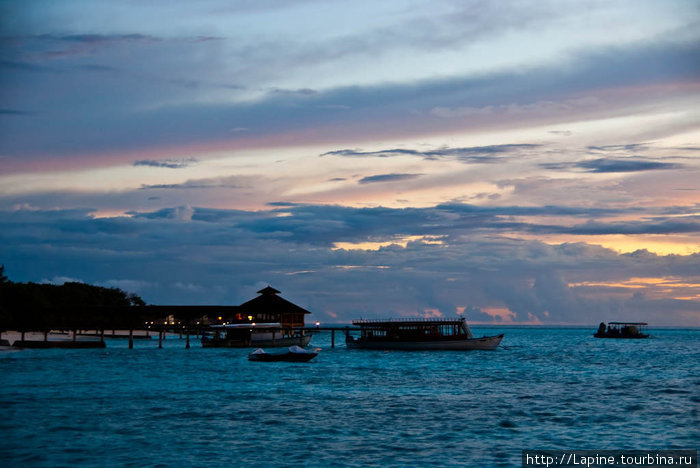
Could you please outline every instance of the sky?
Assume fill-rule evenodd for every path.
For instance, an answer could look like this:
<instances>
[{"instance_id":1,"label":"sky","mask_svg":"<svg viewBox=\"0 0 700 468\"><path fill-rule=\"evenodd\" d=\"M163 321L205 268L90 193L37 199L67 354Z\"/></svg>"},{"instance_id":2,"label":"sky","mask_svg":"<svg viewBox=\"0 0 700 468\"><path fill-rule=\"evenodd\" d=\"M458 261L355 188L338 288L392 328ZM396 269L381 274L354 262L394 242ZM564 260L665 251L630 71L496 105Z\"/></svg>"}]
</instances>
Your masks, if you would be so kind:
<instances>
[{"instance_id":1,"label":"sky","mask_svg":"<svg viewBox=\"0 0 700 468\"><path fill-rule=\"evenodd\" d=\"M700 326L700 4L695 0L544 0L464 1L204 0L196 2L167 0L0 0L0 261L11 281L54 283L77 281L132 291L151 304L241 304L269 284L324 323L344 323L357 318L466 316L470 322L485 324L596 324L601 321L632 320L663 326Z\"/></svg>"}]
</instances>

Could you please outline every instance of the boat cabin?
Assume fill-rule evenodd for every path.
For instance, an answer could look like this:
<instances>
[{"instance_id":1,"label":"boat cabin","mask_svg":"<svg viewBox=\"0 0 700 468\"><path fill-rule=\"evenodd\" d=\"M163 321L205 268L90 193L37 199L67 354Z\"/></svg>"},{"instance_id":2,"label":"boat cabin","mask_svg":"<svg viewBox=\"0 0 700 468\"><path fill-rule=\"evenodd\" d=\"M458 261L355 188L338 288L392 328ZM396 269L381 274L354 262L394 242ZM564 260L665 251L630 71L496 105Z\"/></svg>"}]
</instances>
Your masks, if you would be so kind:
<instances>
[{"instance_id":1,"label":"boat cabin","mask_svg":"<svg viewBox=\"0 0 700 468\"><path fill-rule=\"evenodd\" d=\"M648 338L649 334L646 331L647 323L643 322L611 322L606 326L605 322L601 322L597 331L594 335L594 337L601 338Z\"/></svg>"},{"instance_id":2,"label":"boat cabin","mask_svg":"<svg viewBox=\"0 0 700 468\"><path fill-rule=\"evenodd\" d=\"M280 323L268 323L264 324L249 323L245 324L233 324L211 325L202 333L202 347L281 347L295 345L305 346L309 343L311 336L306 334L304 330L283 327Z\"/></svg>"},{"instance_id":3,"label":"boat cabin","mask_svg":"<svg viewBox=\"0 0 700 468\"><path fill-rule=\"evenodd\" d=\"M359 326L362 340L377 341L427 341L465 339L473 337L464 317L456 319L422 319L400 320L353 320L353 325Z\"/></svg>"},{"instance_id":4,"label":"boat cabin","mask_svg":"<svg viewBox=\"0 0 700 468\"><path fill-rule=\"evenodd\" d=\"M373 320L354 320L352 324L359 328L360 336L356 337L352 336L349 329L346 330L346 347L351 348L357 348L385 350L493 350L497 348L503 338L503 334L478 338L474 337L464 317L459 317L451 319L443 319Z\"/></svg>"}]
</instances>

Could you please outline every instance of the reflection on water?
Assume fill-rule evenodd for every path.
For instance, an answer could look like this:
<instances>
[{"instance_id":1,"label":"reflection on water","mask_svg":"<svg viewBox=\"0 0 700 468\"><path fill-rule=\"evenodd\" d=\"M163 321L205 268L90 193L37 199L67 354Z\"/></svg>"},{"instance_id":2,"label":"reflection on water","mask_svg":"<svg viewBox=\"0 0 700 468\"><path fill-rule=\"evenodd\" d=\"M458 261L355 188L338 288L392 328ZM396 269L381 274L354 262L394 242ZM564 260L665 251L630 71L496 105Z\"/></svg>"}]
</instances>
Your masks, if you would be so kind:
<instances>
[{"instance_id":1,"label":"reflection on water","mask_svg":"<svg viewBox=\"0 0 700 468\"><path fill-rule=\"evenodd\" d=\"M520 466L521 449L624 449L695 448L700 437L700 330L653 330L650 340L598 340L589 329L504 328L506 347L493 352L391 352L330 348L330 334L315 335L311 345L325 348L311 363L261 363L246 361L247 349L201 349L197 342L189 351L178 338L166 340L165 349L157 350L157 343L138 342L132 351L123 340L108 341L107 350L32 350L0 354L0 373L3 383L0 403L4 416L0 421L0 454L6 466L305 466L318 467L364 465L401 466ZM477 335L496 331L474 329Z\"/></svg>"}]
</instances>

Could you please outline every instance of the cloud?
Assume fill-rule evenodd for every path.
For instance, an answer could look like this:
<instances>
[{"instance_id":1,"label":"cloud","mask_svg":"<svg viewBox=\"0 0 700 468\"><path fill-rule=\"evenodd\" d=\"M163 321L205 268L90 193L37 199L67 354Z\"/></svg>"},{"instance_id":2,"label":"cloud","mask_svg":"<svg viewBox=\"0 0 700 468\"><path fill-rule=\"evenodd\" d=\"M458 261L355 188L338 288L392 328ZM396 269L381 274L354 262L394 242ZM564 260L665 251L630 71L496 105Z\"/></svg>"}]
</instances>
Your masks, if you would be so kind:
<instances>
[{"instance_id":1,"label":"cloud","mask_svg":"<svg viewBox=\"0 0 700 468\"><path fill-rule=\"evenodd\" d=\"M552 232L559 230L566 233L580 235L637 234L669 234L692 233L700 233L700 216L692 216L679 219L663 219L643 222L639 221L620 222L603 224L594 222L562 228L550 228ZM534 232L543 227L535 227Z\"/></svg>"},{"instance_id":2,"label":"cloud","mask_svg":"<svg viewBox=\"0 0 700 468\"><path fill-rule=\"evenodd\" d=\"M152 36L137 34L116 34L112 35L98 34L77 34L75 35L63 35L65 36L47 35L37 36L38 38L46 40L54 40L92 44L97 44L117 42L152 42L159 39Z\"/></svg>"},{"instance_id":3,"label":"cloud","mask_svg":"<svg viewBox=\"0 0 700 468\"><path fill-rule=\"evenodd\" d=\"M581 169L585 172L596 173L615 173L636 172L662 170L679 169L683 167L679 164L647 160L638 158L630 159L598 158L600 159L582 161L570 163L543 163L539 166L552 170L560 170Z\"/></svg>"},{"instance_id":4,"label":"cloud","mask_svg":"<svg viewBox=\"0 0 700 468\"><path fill-rule=\"evenodd\" d=\"M134 166L141 166L156 167L174 169L179 169L189 167L198 163L198 160L195 158L188 158L184 159L176 159L154 160L138 160L133 163Z\"/></svg>"},{"instance_id":5,"label":"cloud","mask_svg":"<svg viewBox=\"0 0 700 468\"><path fill-rule=\"evenodd\" d=\"M594 208L558 206L554 205L537 207L519 206L503 206L485 207L455 203L426 208L413 208L395 209L383 207L357 208L329 205L309 205L285 203L273 203L274 210L258 212L196 208L190 219L210 223L223 223L254 235L286 242L300 242L323 247L332 247L335 242L359 243L416 236L441 236L445 239L455 240L464 235L501 235L506 232L517 232L541 234L568 234L583 235L664 233L662 234L700 232L697 217L692 217L695 207L627 208ZM173 208L153 212L129 213L136 218L159 219L174 218ZM560 217L594 219L598 220L575 224L536 222L531 220L546 218L557 221ZM647 217L645 221L604 222L605 217L613 219L630 215ZM677 218L673 215L686 215Z\"/></svg>"},{"instance_id":6,"label":"cloud","mask_svg":"<svg viewBox=\"0 0 700 468\"><path fill-rule=\"evenodd\" d=\"M218 0L204 7L177 1L166 13L145 3L117 2L84 11L71 1L9 7L0 44L0 89L5 90L0 118L0 206L17 208L0 214L0 259L13 279L80 278L95 283L135 286L149 303L239 303L255 295L261 282L270 282L317 313L346 320L356 315L450 313L460 309L484 320L499 314L519 320L586 322L637 310L646 318L697 324L698 255L661 256L642 251L629 255L582 243L549 244L560 239L616 237L682 239L692 248L699 231L695 193L697 106L700 41L690 3L608 2L562 7L533 1L484 4L418 1L409 10L390 2L375 2L372 16L352 2L318 10L318 2L241 2L221 8ZM645 287L642 297L613 284L648 275L687 278L686 286ZM111 172L96 185L92 166ZM221 158L190 171L185 169L206 158ZM46 211L46 207L77 207L86 209ZM389 209L380 203L421 208ZM94 26L109 23L111 33Z\"/></svg>"},{"instance_id":7,"label":"cloud","mask_svg":"<svg viewBox=\"0 0 700 468\"><path fill-rule=\"evenodd\" d=\"M259 145L275 136L290 138L302 131L306 143L317 139L342 141L349 132L364 140L424 136L440 132L520 126L524 120L549 125L583 117L616 115L622 109L637 108L645 103L657 103L661 95L656 88L669 87L665 97L692 93L684 84L698 75L696 45L665 41L652 46L633 43L615 50L569 54L571 62L565 67L542 64L524 69L503 68L476 75L467 73L438 79L434 77L408 83L384 82L371 84L277 88L304 92L274 93L247 73L233 74L230 63L221 63L223 55L243 58L252 52L223 54L219 46L226 41L195 42L179 39L151 42L139 37L95 37L78 35L71 43L123 44L125 48L99 48L99 54L44 66L45 60L29 61L20 46L9 47L1 83L17 83L23 91L5 104L8 109L26 108L61 116L30 124L20 122L0 126L0 150L27 165L50 154L53 161L65 155L85 154L88 162L96 152L127 151L149 147L188 145L188 149L217 142L223 146ZM439 118L430 112L434 109L492 109L489 115L472 117L456 114ZM102 65L121 70L118 78L85 70L82 74L76 66ZM220 63L222 71L205 81L193 70L212 69L212 63ZM494 153L462 154L465 160L488 162ZM36 89L49 89L63 99L40 99ZM62 73L34 73L29 69L38 67ZM79 134L81 138L65 139L67 133ZM232 89L229 76L240 78ZM231 128L247 128L246 132L232 133ZM384 156L400 154L389 147ZM341 113L331 106L347 106ZM134 41L144 47L129 48Z\"/></svg>"},{"instance_id":8,"label":"cloud","mask_svg":"<svg viewBox=\"0 0 700 468\"><path fill-rule=\"evenodd\" d=\"M14 109L0 109L0 115L17 116L26 116L33 115L36 113L27 111Z\"/></svg>"},{"instance_id":9,"label":"cloud","mask_svg":"<svg viewBox=\"0 0 700 468\"><path fill-rule=\"evenodd\" d=\"M502 144L484 146L451 148L447 146L432 150L426 150L404 149L398 148L373 151L365 151L349 149L337 150L327 152L320 155L320 157L328 156L357 158L358 157L376 157L383 158L401 156L416 156L428 160L449 159L453 158L464 162L473 163L490 163L499 160L496 155L516 153L520 151L532 150L542 146L538 144Z\"/></svg>"},{"instance_id":10,"label":"cloud","mask_svg":"<svg viewBox=\"0 0 700 468\"><path fill-rule=\"evenodd\" d=\"M62 285L66 283L84 283L80 279L67 277L57 276L52 277L54 278L48 279L45 278L39 281L39 283L44 284Z\"/></svg>"},{"instance_id":11,"label":"cloud","mask_svg":"<svg viewBox=\"0 0 700 468\"><path fill-rule=\"evenodd\" d=\"M233 189L242 187L241 178L233 176L234 177L226 177L189 180L183 183L169 184L160 184L142 185L139 190L209 190L222 188L229 189ZM159 168L163 166L155 166Z\"/></svg>"},{"instance_id":12,"label":"cloud","mask_svg":"<svg viewBox=\"0 0 700 468\"><path fill-rule=\"evenodd\" d=\"M194 209L188 205L189 206L178 207L172 210L172 218L182 221L191 221L194 213Z\"/></svg>"},{"instance_id":13,"label":"cloud","mask_svg":"<svg viewBox=\"0 0 700 468\"><path fill-rule=\"evenodd\" d=\"M698 325L698 299L676 300L672 297L698 294L692 283L700 283L700 254L681 256L661 256L645 252L621 255L600 247L577 243L553 245L502 236L488 227L498 218L465 206L462 213L480 214L465 217L456 206L426 209L350 208L330 206L280 206L287 216L277 217L278 211L246 211L194 208L187 206L117 218L91 218L86 211L27 211L5 212L0 217L0 255L8 276L15 281L35 281L45 278L77 278L94 284L117 285L139 293L150 304L238 304L255 296L261 282L273 284L287 298L313 311L315 319L347 321L356 317L419 316L429 309L449 317L464 307L470 320L492 320L486 310L509 309L515 320L596 324L603 319L631 317L659 324ZM441 235L441 244L413 241L404 247L394 244L373 251L332 249L333 242L389 239L428 232ZM684 280L647 286L648 297L632 296L639 288L626 292L612 286L634 278L654 278L676 277ZM519 211L513 207L502 209L501 214Z\"/></svg>"},{"instance_id":14,"label":"cloud","mask_svg":"<svg viewBox=\"0 0 700 468\"><path fill-rule=\"evenodd\" d=\"M306 206L303 204L291 202L281 202L277 201L279 202L269 202L265 205L272 207L287 207L302 206Z\"/></svg>"},{"instance_id":15,"label":"cloud","mask_svg":"<svg viewBox=\"0 0 700 468\"><path fill-rule=\"evenodd\" d=\"M627 160L619 159L599 159L590 161L583 161L575 165L589 172L603 173L616 172L632 172L657 170L680 169L682 165L653 161Z\"/></svg>"},{"instance_id":16,"label":"cloud","mask_svg":"<svg viewBox=\"0 0 700 468\"><path fill-rule=\"evenodd\" d=\"M296 89L289 89L271 88L270 93L276 94L297 95L306 96L310 96L318 94L318 91L313 89L308 88Z\"/></svg>"},{"instance_id":17,"label":"cloud","mask_svg":"<svg viewBox=\"0 0 700 468\"><path fill-rule=\"evenodd\" d=\"M83 65L77 65L76 68L80 70L95 72L114 72L118 70L113 67L104 65L94 64L85 64Z\"/></svg>"},{"instance_id":18,"label":"cloud","mask_svg":"<svg viewBox=\"0 0 700 468\"><path fill-rule=\"evenodd\" d=\"M588 146L587 149L592 152L596 153L601 152L607 153L612 152L628 152L643 151L648 149L649 145L645 143L631 143L629 144L608 145L598 146Z\"/></svg>"},{"instance_id":19,"label":"cloud","mask_svg":"<svg viewBox=\"0 0 700 468\"><path fill-rule=\"evenodd\" d=\"M364 177L358 181L359 184L363 184L385 182L392 182L415 179L421 176L422 174L395 173L393 174L383 174Z\"/></svg>"},{"instance_id":20,"label":"cloud","mask_svg":"<svg viewBox=\"0 0 700 468\"><path fill-rule=\"evenodd\" d=\"M327 152L320 155L320 157L329 156L352 157L387 157L407 155L414 156L423 154L417 150L399 149L393 149L370 152L365 152L360 150L344 149L342 150L336 150Z\"/></svg>"}]
</instances>

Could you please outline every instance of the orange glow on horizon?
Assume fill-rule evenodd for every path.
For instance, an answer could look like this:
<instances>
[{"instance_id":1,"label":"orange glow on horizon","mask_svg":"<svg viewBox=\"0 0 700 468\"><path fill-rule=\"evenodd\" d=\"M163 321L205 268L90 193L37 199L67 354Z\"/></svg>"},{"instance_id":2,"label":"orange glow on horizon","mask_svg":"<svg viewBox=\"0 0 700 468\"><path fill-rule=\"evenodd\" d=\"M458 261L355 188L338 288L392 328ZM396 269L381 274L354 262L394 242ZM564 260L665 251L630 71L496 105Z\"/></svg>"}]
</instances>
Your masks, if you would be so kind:
<instances>
[{"instance_id":1,"label":"orange glow on horizon","mask_svg":"<svg viewBox=\"0 0 700 468\"><path fill-rule=\"evenodd\" d=\"M507 308L497 307L489 307L487 308L482 308L481 310L488 315L496 319L500 322L505 323L512 323L514 318L515 318L516 314Z\"/></svg>"},{"instance_id":2,"label":"orange glow on horizon","mask_svg":"<svg viewBox=\"0 0 700 468\"><path fill-rule=\"evenodd\" d=\"M431 236L416 235L412 236L407 236L387 241L370 241L357 243L345 242L334 242L332 250L357 250L376 251L383 247L394 245L406 248L409 242L420 242L424 244L442 245L443 243L439 236Z\"/></svg>"}]
</instances>

